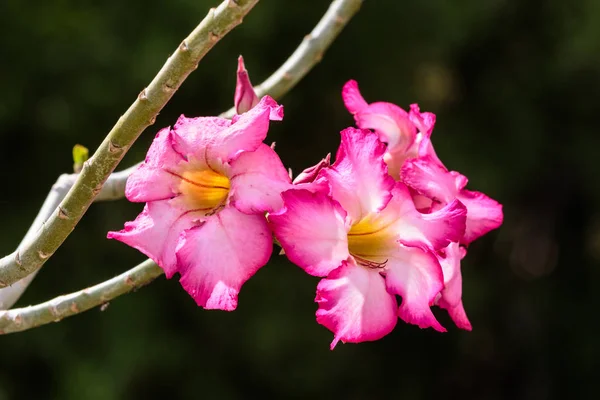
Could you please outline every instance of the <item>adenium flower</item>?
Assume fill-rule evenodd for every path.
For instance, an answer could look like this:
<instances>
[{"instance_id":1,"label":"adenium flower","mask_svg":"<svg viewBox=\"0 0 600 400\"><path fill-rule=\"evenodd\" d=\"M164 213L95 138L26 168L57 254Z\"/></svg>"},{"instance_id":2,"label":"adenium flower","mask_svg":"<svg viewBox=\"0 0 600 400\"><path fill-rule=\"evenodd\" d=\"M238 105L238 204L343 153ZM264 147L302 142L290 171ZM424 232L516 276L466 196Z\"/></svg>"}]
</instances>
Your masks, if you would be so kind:
<instances>
[{"instance_id":1,"label":"adenium flower","mask_svg":"<svg viewBox=\"0 0 600 400\"><path fill-rule=\"evenodd\" d=\"M265 96L255 107L231 120L217 117L188 118L181 116L173 128L164 128L156 135L143 164L127 179L126 196L132 202L146 202L144 209L134 221L126 223L124 229L118 232L109 232L107 237L119 240L141 251L163 268L168 279L179 272L181 285L195 300L197 304L207 309L233 310L237 307L238 295L242 285L268 261L272 251L272 237L264 213L278 210L283 205L280 193L291 185L290 178L276 153L264 143L270 120L282 120L284 110L272 98Z\"/></svg>"},{"instance_id":2,"label":"adenium flower","mask_svg":"<svg viewBox=\"0 0 600 400\"><path fill-rule=\"evenodd\" d=\"M415 202L420 211L429 212L458 198L467 208L467 226L465 235L460 242L467 245L479 237L501 225L503 219L502 205L482 193L466 190L467 178L457 172L448 170L436 155L430 139L435 123L435 115L427 112L421 113L417 104L411 104L409 113L394 104L383 102L367 103L361 95L356 81L350 80L344 85L342 96L347 109L353 114L358 127L365 129L372 129L387 146L384 157L390 173L395 179L400 180L410 187Z\"/></svg>"},{"instance_id":3,"label":"adenium flower","mask_svg":"<svg viewBox=\"0 0 600 400\"><path fill-rule=\"evenodd\" d=\"M463 175L455 171L449 171L429 156L425 156L408 160L404 164L401 170L401 180L420 194L434 201L432 205L433 210L457 199L467 207L466 232L460 242L467 245L479 237L494 229L498 228L502 223L503 219L502 205L481 192L471 191L465 189L468 179Z\"/></svg>"},{"instance_id":4,"label":"adenium flower","mask_svg":"<svg viewBox=\"0 0 600 400\"><path fill-rule=\"evenodd\" d=\"M331 349L341 340L345 342L359 342L379 339L389 333L395 326L398 316L407 322L444 331L430 309L444 288L444 278L442 268L434 252L443 249L462 238L465 227L465 207L457 200L434 212L425 215L417 211L407 187L401 182L395 182L388 173L383 157L386 147L373 132L350 128L341 132L341 142L334 165L328 166L325 160L316 168L319 172L314 183L282 192L284 206L280 211L269 214L269 221L278 240L288 258L311 275L325 277L318 283L316 300L318 304L317 321L335 334ZM396 295L402 296L402 304L398 307Z\"/></svg>"},{"instance_id":5,"label":"adenium flower","mask_svg":"<svg viewBox=\"0 0 600 400\"><path fill-rule=\"evenodd\" d=\"M435 114L427 112L421 113L417 104L412 104L408 112L395 104L384 102L367 103L360 92L356 81L350 80L343 86L342 95L345 106L354 117L357 126L362 129L371 129L378 135L380 140L388 145L384 157L389 172L395 179L399 178L400 169L406 159L428 155L442 165L434 150L430 139L436 120Z\"/></svg>"}]
</instances>

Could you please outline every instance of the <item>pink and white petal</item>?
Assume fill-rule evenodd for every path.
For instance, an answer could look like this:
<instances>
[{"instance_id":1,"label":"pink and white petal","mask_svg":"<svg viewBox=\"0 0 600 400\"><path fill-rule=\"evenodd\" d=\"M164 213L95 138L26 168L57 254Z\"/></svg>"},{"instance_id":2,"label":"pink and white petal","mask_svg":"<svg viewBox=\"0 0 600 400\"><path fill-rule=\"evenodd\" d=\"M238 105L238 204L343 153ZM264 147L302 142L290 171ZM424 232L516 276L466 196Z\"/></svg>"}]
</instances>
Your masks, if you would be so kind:
<instances>
[{"instance_id":1,"label":"pink and white petal","mask_svg":"<svg viewBox=\"0 0 600 400\"><path fill-rule=\"evenodd\" d=\"M462 301L460 301L456 306L451 306L447 303L440 299L439 305L441 308L446 309L449 315L457 327L468 331L472 331L472 326L466 314Z\"/></svg>"},{"instance_id":2,"label":"pink and white petal","mask_svg":"<svg viewBox=\"0 0 600 400\"><path fill-rule=\"evenodd\" d=\"M355 120L358 127L362 129L373 129L378 135L380 140L388 144L388 150L391 152L405 152L408 147L414 142L416 136L417 130L413 123L409 119L406 111L394 104L385 102L377 102L371 104L365 109L355 115Z\"/></svg>"},{"instance_id":3,"label":"pink and white petal","mask_svg":"<svg viewBox=\"0 0 600 400\"><path fill-rule=\"evenodd\" d=\"M243 284L268 262L272 249L272 237L264 217L257 215L246 215L231 207L226 207L207 220L204 224L186 230L176 251L178 261L181 267L181 285L194 299L198 305L206 309L235 310L238 303L238 294Z\"/></svg>"},{"instance_id":4,"label":"pink and white petal","mask_svg":"<svg viewBox=\"0 0 600 400\"><path fill-rule=\"evenodd\" d=\"M328 153L326 157L317 164L302 171L293 181L295 185L299 184L303 184L312 183L317 177L321 169L329 167L330 163L331 153Z\"/></svg>"},{"instance_id":5,"label":"pink and white petal","mask_svg":"<svg viewBox=\"0 0 600 400\"><path fill-rule=\"evenodd\" d=\"M427 213L431 212L434 204L434 201L428 197L427 197L423 195L419 194L415 191L413 192L411 189L411 193L415 207L419 212L423 213Z\"/></svg>"},{"instance_id":6,"label":"pink and white petal","mask_svg":"<svg viewBox=\"0 0 600 400\"><path fill-rule=\"evenodd\" d=\"M449 243L459 241L465 231L466 208L457 200L434 212L427 214L420 213L416 208L409 190L403 183L397 182L393 192L393 197L385 212L396 215L389 220L397 220L393 228L397 233L398 240L404 245L430 248L436 250L447 247Z\"/></svg>"},{"instance_id":7,"label":"pink and white petal","mask_svg":"<svg viewBox=\"0 0 600 400\"><path fill-rule=\"evenodd\" d=\"M124 229L118 232L111 231L106 235L110 239L116 239L138 250L156 262L165 272L166 278L171 278L178 269L175 251L180 239L180 234L186 229L193 227L199 219L203 218L203 213L186 210L176 206L177 199L148 202L142 211L134 221L126 222Z\"/></svg>"},{"instance_id":8,"label":"pink and white petal","mask_svg":"<svg viewBox=\"0 0 600 400\"><path fill-rule=\"evenodd\" d=\"M353 343L378 340L392 331L397 322L396 308L397 304L395 297L387 292L384 279L377 271L357 266L353 261L345 262L340 267L330 273L328 277L320 281L317 287L317 294L315 300L318 304L319 308L316 313L317 322L330 330L334 333L334 339L329 347L333 349L339 341Z\"/></svg>"},{"instance_id":9,"label":"pink and white petal","mask_svg":"<svg viewBox=\"0 0 600 400\"><path fill-rule=\"evenodd\" d=\"M480 192L461 190L457 197L467 208L466 230L461 243L468 244L490 231L499 227L503 221L503 214L502 205L493 199Z\"/></svg>"},{"instance_id":10,"label":"pink and white petal","mask_svg":"<svg viewBox=\"0 0 600 400\"><path fill-rule=\"evenodd\" d=\"M283 192L284 208L268 217L272 229L276 237L289 259L308 273L315 276L325 276L340 265L342 261L347 259L349 255L347 238L346 213L341 206L322 191L313 192L302 189L292 189Z\"/></svg>"},{"instance_id":11,"label":"pink and white petal","mask_svg":"<svg viewBox=\"0 0 600 400\"><path fill-rule=\"evenodd\" d=\"M461 190L466 186L468 182L468 178L465 176L456 171L449 171L450 175L454 177L455 181L455 186L457 190L457 192Z\"/></svg>"},{"instance_id":12,"label":"pink and white petal","mask_svg":"<svg viewBox=\"0 0 600 400\"><path fill-rule=\"evenodd\" d=\"M415 125L419 132L428 138L430 137L434 128L436 120L436 115L430 112L421 112L419 106L416 104L410 104L410 110L408 116L411 122Z\"/></svg>"},{"instance_id":13,"label":"pink and white petal","mask_svg":"<svg viewBox=\"0 0 600 400\"><path fill-rule=\"evenodd\" d=\"M459 328L471 331L471 325L466 315L462 301L462 277L460 264L466 253L466 249L457 243L451 243L447 248L438 252L438 260L442 268L445 286L441 293L437 304L442 308L447 310L451 318Z\"/></svg>"},{"instance_id":14,"label":"pink and white petal","mask_svg":"<svg viewBox=\"0 0 600 400\"><path fill-rule=\"evenodd\" d=\"M237 159L231 162L230 173L231 192L230 199L231 204L239 210L247 214L270 212L278 211L284 204L280 193L292 187L289 175L275 151L265 144L261 144L255 151L242 153Z\"/></svg>"},{"instance_id":15,"label":"pink and white petal","mask_svg":"<svg viewBox=\"0 0 600 400\"><path fill-rule=\"evenodd\" d=\"M435 151L432 143L430 137L425 137L419 133L415 142L417 144L416 148L416 152L414 153L413 157L429 157L436 163L444 168L446 168L442 161L440 160Z\"/></svg>"},{"instance_id":16,"label":"pink and white petal","mask_svg":"<svg viewBox=\"0 0 600 400\"><path fill-rule=\"evenodd\" d=\"M156 136L149 149L144 162L131 174L127 180L125 194L128 200L134 202L144 202L162 200L170 198L174 196L178 193L179 178L168 171L177 169L179 164L185 160L180 154L176 152L172 145L171 129L168 127L159 131Z\"/></svg>"},{"instance_id":17,"label":"pink and white petal","mask_svg":"<svg viewBox=\"0 0 600 400\"><path fill-rule=\"evenodd\" d=\"M186 157L201 163L206 164L206 151L209 146L213 146L220 136L222 136L222 132L231 125L231 121L227 119L218 117L205 117L187 118L182 114L177 121L173 129L173 146L176 151Z\"/></svg>"},{"instance_id":18,"label":"pink and white petal","mask_svg":"<svg viewBox=\"0 0 600 400\"><path fill-rule=\"evenodd\" d=\"M431 327L440 332L446 331L436 319L430 307L443 288L443 276L441 267L434 254L429 251L414 247L399 246L394 253L386 254L388 258L385 269L385 281L388 292L402 296L402 302L398 310L398 316L406 322L417 325L421 328Z\"/></svg>"},{"instance_id":19,"label":"pink and white petal","mask_svg":"<svg viewBox=\"0 0 600 400\"><path fill-rule=\"evenodd\" d=\"M382 158L386 147L372 132L353 128L347 128L341 132L341 143L336 156L336 160L331 168L322 169L320 175L329 181L332 197L342 205L354 222L358 221L368 214L383 209L391 198L391 190L394 185L394 180L387 172L387 168Z\"/></svg>"},{"instance_id":20,"label":"pink and white petal","mask_svg":"<svg viewBox=\"0 0 600 400\"><path fill-rule=\"evenodd\" d=\"M419 193L432 199L447 203L455 199L457 194L456 183L456 178L443 167L430 157L426 156L407 160L402 167L400 176L403 182L410 187L414 189Z\"/></svg>"},{"instance_id":21,"label":"pink and white petal","mask_svg":"<svg viewBox=\"0 0 600 400\"><path fill-rule=\"evenodd\" d=\"M254 151L261 145L267 134L269 127L269 123L270 119L279 120L283 117L283 108L276 103L273 99L268 96L264 96L257 105L247 112L239 116L235 122L221 132L208 147L206 155L208 163L211 164L219 160L223 162L229 162L236 158L244 151Z\"/></svg>"},{"instance_id":22,"label":"pink and white petal","mask_svg":"<svg viewBox=\"0 0 600 400\"><path fill-rule=\"evenodd\" d=\"M437 255L443 272L444 280L444 288L441 293L441 299L443 300L451 306L456 306L461 301L462 291L461 260L466 256L466 249L455 242L444 249L437 252Z\"/></svg>"},{"instance_id":23,"label":"pink and white petal","mask_svg":"<svg viewBox=\"0 0 600 400\"><path fill-rule=\"evenodd\" d=\"M360 92L358 87L358 83L354 80L350 80L343 86L342 93L342 97L345 105L348 110L351 114L355 114L365 109L368 105L362 96Z\"/></svg>"}]
</instances>

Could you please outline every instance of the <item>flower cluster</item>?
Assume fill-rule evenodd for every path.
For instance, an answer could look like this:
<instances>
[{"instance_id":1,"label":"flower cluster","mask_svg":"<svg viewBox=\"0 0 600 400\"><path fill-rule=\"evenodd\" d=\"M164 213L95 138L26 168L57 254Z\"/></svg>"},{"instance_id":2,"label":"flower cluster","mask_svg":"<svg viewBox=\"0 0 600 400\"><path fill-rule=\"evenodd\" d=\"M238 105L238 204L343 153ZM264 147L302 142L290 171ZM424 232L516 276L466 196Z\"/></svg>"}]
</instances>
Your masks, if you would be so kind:
<instances>
[{"instance_id":1,"label":"flower cluster","mask_svg":"<svg viewBox=\"0 0 600 400\"><path fill-rule=\"evenodd\" d=\"M293 182L273 149L263 143L271 120L282 120L283 108L267 95L260 100L254 92L240 56L235 101L238 114L231 120L216 117L180 118L174 127L161 130L151 146L145 161L128 180L126 194L129 201L146 202L143 212L122 230L108 235L138 249L158 263L170 279L178 271L182 286L203 308L235 310L241 286L268 261L272 251L273 235L287 257L309 274L323 278L317 286L317 321L335 333L331 348L339 342L358 342L376 340L391 332L399 318L418 327L446 331L432 313L431 306L436 305L446 310L457 326L470 331L471 326L463 307L460 263L470 242L502 224L502 206L482 193L466 190L467 178L457 172L448 170L436 155L430 139L435 123L435 114L420 111L414 103L408 112L393 104L382 102L368 103L361 97L356 81L349 81L343 88L342 97L357 126L341 131L341 143L332 165L329 156L297 176Z\"/></svg>"}]
</instances>

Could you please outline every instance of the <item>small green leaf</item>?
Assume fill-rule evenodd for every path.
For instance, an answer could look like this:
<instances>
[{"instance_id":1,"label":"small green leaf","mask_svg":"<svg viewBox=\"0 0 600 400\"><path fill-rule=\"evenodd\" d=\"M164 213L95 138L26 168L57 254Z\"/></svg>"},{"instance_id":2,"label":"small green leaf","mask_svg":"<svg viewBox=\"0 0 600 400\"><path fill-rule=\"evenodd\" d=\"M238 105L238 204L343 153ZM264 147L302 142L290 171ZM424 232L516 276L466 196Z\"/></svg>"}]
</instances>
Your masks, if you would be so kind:
<instances>
[{"instance_id":1,"label":"small green leaf","mask_svg":"<svg viewBox=\"0 0 600 400\"><path fill-rule=\"evenodd\" d=\"M73 148L73 160L74 162L73 167L75 173L79 173L81 170L85 161L89 158L89 152L86 147L79 144L76 144Z\"/></svg>"}]
</instances>

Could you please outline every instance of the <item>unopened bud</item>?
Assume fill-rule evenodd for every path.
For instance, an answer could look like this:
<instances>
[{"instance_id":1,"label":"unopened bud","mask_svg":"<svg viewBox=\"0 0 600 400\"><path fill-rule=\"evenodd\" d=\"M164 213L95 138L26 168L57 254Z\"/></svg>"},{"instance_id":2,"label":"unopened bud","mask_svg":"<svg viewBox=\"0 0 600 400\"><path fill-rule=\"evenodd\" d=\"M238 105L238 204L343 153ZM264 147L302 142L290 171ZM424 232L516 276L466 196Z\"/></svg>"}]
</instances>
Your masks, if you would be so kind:
<instances>
[{"instance_id":1,"label":"unopened bud","mask_svg":"<svg viewBox=\"0 0 600 400\"><path fill-rule=\"evenodd\" d=\"M238 59L237 80L234 101L236 112L238 115L246 112L253 108L259 101L258 97L255 92L249 78L248 72L245 67L243 57L240 55Z\"/></svg>"}]
</instances>

